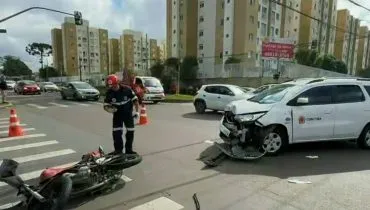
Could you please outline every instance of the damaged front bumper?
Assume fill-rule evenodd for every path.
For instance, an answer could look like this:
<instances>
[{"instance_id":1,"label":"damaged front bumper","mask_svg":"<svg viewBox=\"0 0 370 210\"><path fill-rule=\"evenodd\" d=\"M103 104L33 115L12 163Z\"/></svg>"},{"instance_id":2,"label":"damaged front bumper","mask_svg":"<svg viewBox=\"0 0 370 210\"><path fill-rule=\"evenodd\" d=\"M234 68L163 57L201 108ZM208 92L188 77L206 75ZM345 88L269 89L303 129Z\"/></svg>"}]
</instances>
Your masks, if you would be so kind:
<instances>
[{"instance_id":1,"label":"damaged front bumper","mask_svg":"<svg viewBox=\"0 0 370 210\"><path fill-rule=\"evenodd\" d=\"M220 122L220 130L219 137L223 140L224 144L216 144L224 153L232 157L240 159L257 159L263 156L267 152L262 149L261 141L259 133L263 129L263 125L257 120L266 113L257 113L245 115L236 116L229 112L225 112L225 113Z\"/></svg>"}]
</instances>

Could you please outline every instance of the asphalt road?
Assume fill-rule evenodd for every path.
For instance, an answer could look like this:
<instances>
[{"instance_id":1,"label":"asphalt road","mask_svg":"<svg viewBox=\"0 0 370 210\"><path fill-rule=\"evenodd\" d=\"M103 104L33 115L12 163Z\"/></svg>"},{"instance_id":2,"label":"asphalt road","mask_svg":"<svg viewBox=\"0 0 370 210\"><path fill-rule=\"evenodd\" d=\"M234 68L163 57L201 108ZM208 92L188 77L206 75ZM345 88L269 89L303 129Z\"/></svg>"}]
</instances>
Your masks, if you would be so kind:
<instances>
[{"instance_id":1,"label":"asphalt road","mask_svg":"<svg viewBox=\"0 0 370 210\"><path fill-rule=\"evenodd\" d=\"M370 181L369 163L370 151L360 150L350 143L305 144L292 147L290 151L277 157L266 157L260 160L251 162L225 160L220 166L208 169L197 158L213 148L211 141L217 139L218 129L218 121L222 115L217 113L195 114L191 104L159 104L147 106L149 121L149 125L137 126L134 146L136 151L143 155L143 163L124 171L125 184L119 185L116 191L106 194L72 201L70 208L79 209L129 209L139 206L151 206L159 210L196 209L192 196L196 193L201 209L349 209L369 209ZM28 129L26 138L17 140L4 138L0 138L0 158L17 158L22 162L18 172L33 183L36 179L38 171L45 167L63 165L79 160L82 154L101 145L108 151L112 150L111 123L111 115L103 111L101 104L93 102L84 102L62 101L59 96L50 94L34 97L19 97L12 99L24 128ZM10 196L11 189L0 184L0 206L14 201L14 197ZM0 135L6 136L9 109L0 109ZM311 182L311 184L298 184L287 182L291 179ZM313 160L305 156L319 156ZM24 145L17 149L16 145ZM151 209L139 207L135 209Z\"/></svg>"}]
</instances>

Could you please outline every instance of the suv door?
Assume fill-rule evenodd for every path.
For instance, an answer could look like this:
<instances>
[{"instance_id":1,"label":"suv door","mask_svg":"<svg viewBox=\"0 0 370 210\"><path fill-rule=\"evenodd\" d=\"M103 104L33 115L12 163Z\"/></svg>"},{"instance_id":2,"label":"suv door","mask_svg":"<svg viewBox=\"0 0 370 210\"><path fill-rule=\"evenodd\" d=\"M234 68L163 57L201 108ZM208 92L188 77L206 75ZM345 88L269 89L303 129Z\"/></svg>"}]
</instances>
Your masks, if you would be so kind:
<instances>
[{"instance_id":1,"label":"suv door","mask_svg":"<svg viewBox=\"0 0 370 210\"><path fill-rule=\"evenodd\" d=\"M336 85L334 89L333 100L335 104L335 116L334 137L335 139L357 138L365 125L369 120L369 111L364 110L366 106L365 101L365 96L360 86L356 85Z\"/></svg>"},{"instance_id":2,"label":"suv door","mask_svg":"<svg viewBox=\"0 0 370 210\"><path fill-rule=\"evenodd\" d=\"M292 111L293 133L292 137L294 142L300 142L309 141L324 140L333 138L334 132L334 105L332 102L332 94L333 86L320 86L318 87L313 87L307 90L300 94L287 104L292 107ZM308 98L308 103L300 104L297 102L298 98Z\"/></svg>"},{"instance_id":3,"label":"suv door","mask_svg":"<svg viewBox=\"0 0 370 210\"><path fill-rule=\"evenodd\" d=\"M204 99L206 102L207 109L217 110L218 106L218 98L219 90L218 86L206 86L203 93L200 94L200 97Z\"/></svg>"},{"instance_id":4,"label":"suv door","mask_svg":"<svg viewBox=\"0 0 370 210\"><path fill-rule=\"evenodd\" d=\"M226 105L233 101L235 95L228 87L224 86L219 86L219 94L217 98L218 98L217 109L223 111L225 109Z\"/></svg>"}]
</instances>

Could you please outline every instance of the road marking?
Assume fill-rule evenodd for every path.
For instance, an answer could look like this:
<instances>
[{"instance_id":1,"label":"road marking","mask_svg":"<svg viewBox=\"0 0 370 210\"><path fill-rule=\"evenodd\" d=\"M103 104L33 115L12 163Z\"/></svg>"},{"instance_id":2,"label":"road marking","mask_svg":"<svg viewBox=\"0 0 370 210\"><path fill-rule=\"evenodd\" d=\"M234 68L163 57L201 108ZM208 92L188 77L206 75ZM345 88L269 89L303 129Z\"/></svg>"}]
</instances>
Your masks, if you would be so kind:
<instances>
[{"instance_id":1,"label":"road marking","mask_svg":"<svg viewBox=\"0 0 370 210\"><path fill-rule=\"evenodd\" d=\"M30 131L35 130L35 128L24 128L23 131ZM0 134L6 134L10 131L7 130L3 130L5 131L0 131ZM1 142L1 137L0 140Z\"/></svg>"},{"instance_id":2,"label":"road marking","mask_svg":"<svg viewBox=\"0 0 370 210\"><path fill-rule=\"evenodd\" d=\"M103 103L99 102L90 102L88 103L99 105L103 105Z\"/></svg>"},{"instance_id":3,"label":"road marking","mask_svg":"<svg viewBox=\"0 0 370 210\"><path fill-rule=\"evenodd\" d=\"M0 153L3 152L13 151L18 150L29 148L45 146L54 144L58 144L58 141L54 140L50 140L52 141L48 141L33 143L28 144L13 146L0 148Z\"/></svg>"},{"instance_id":4,"label":"road marking","mask_svg":"<svg viewBox=\"0 0 370 210\"><path fill-rule=\"evenodd\" d=\"M18 201L16 202L5 204L0 206L0 209L3 210L9 209L15 206L21 202L22 201Z\"/></svg>"},{"instance_id":5,"label":"road marking","mask_svg":"<svg viewBox=\"0 0 370 210\"><path fill-rule=\"evenodd\" d=\"M32 172L26 173L19 175L24 181L26 181L37 178L41 175L40 174L46 169L41 169L43 170L37 170ZM48 168L65 168L73 165L79 162L72 162L70 163L69 163L57 166L51 167ZM6 183L2 182L0 182L0 187L8 185Z\"/></svg>"},{"instance_id":6,"label":"road marking","mask_svg":"<svg viewBox=\"0 0 370 210\"><path fill-rule=\"evenodd\" d=\"M206 141L203 142L209 144L214 144L215 142L210 140L206 140Z\"/></svg>"},{"instance_id":7,"label":"road marking","mask_svg":"<svg viewBox=\"0 0 370 210\"><path fill-rule=\"evenodd\" d=\"M65 149L63 150L54 151L43 153L42 153L34 155L25 156L21 157L14 158L12 159L16 161L19 163L23 163L33 161L50 158L75 153L75 151L71 149ZM0 166L2 162L3 161L0 161Z\"/></svg>"},{"instance_id":8,"label":"road marking","mask_svg":"<svg viewBox=\"0 0 370 210\"><path fill-rule=\"evenodd\" d=\"M126 182L131 182L132 180L132 179L124 175L122 175L121 178L123 180Z\"/></svg>"},{"instance_id":9,"label":"road marking","mask_svg":"<svg viewBox=\"0 0 370 210\"><path fill-rule=\"evenodd\" d=\"M49 102L49 104L56 106L62 107L65 108L70 107L67 105L65 105L52 102Z\"/></svg>"},{"instance_id":10,"label":"road marking","mask_svg":"<svg viewBox=\"0 0 370 210\"><path fill-rule=\"evenodd\" d=\"M177 210L184 209L184 206L181 205L165 197L161 197L159 198L143 204L130 209L131 210L171 210Z\"/></svg>"},{"instance_id":11,"label":"road marking","mask_svg":"<svg viewBox=\"0 0 370 210\"><path fill-rule=\"evenodd\" d=\"M37 104L26 104L29 106L34 107L40 109L47 109L48 107L36 105Z\"/></svg>"},{"instance_id":12,"label":"road marking","mask_svg":"<svg viewBox=\"0 0 370 210\"><path fill-rule=\"evenodd\" d=\"M77 105L84 106L88 107L86 106L91 106L88 104L82 103L70 102L71 103Z\"/></svg>"},{"instance_id":13,"label":"road marking","mask_svg":"<svg viewBox=\"0 0 370 210\"><path fill-rule=\"evenodd\" d=\"M0 128L5 128L9 127L9 125L1 125ZM26 126L28 124L19 124L19 126Z\"/></svg>"},{"instance_id":14,"label":"road marking","mask_svg":"<svg viewBox=\"0 0 370 210\"><path fill-rule=\"evenodd\" d=\"M0 124L9 124L9 122L7 121L0 121Z\"/></svg>"},{"instance_id":15,"label":"road marking","mask_svg":"<svg viewBox=\"0 0 370 210\"><path fill-rule=\"evenodd\" d=\"M11 119L9 118L0 118L0 121L7 120Z\"/></svg>"},{"instance_id":16,"label":"road marking","mask_svg":"<svg viewBox=\"0 0 370 210\"><path fill-rule=\"evenodd\" d=\"M0 143L2 142L14 140L26 139L30 138L43 137L47 135L45 134L39 133L41 134L33 134L21 136L10 137L0 138Z\"/></svg>"}]
</instances>

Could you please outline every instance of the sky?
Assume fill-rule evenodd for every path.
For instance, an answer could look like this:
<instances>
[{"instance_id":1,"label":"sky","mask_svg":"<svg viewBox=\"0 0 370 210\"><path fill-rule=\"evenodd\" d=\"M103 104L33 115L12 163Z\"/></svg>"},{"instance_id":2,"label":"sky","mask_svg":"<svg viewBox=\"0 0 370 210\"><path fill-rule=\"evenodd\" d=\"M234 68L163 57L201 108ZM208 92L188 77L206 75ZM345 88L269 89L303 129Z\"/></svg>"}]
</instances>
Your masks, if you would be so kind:
<instances>
[{"instance_id":1,"label":"sky","mask_svg":"<svg viewBox=\"0 0 370 210\"><path fill-rule=\"evenodd\" d=\"M164 40L166 32L166 0L0 0L0 20L8 16L30 7L36 6L49 8L71 13L77 10L81 12L84 19L89 20L90 27L95 27L108 29L110 38L118 38L122 33L123 29L131 29L146 32L150 38ZM34 71L41 67L37 58L29 55L25 50L26 45L33 42L41 42L51 44L51 28L60 28L66 15L42 10L32 10L4 22L0 23L0 29L6 29L8 33L4 34L0 33L0 56L11 55L19 57ZM49 65L53 62L50 56Z\"/></svg>"},{"instance_id":2,"label":"sky","mask_svg":"<svg viewBox=\"0 0 370 210\"><path fill-rule=\"evenodd\" d=\"M82 12L83 18L89 20L90 26L108 29L110 38L118 38L124 29L131 29L146 32L152 38L161 40L165 39L166 29L166 0L0 0L0 19L27 8L34 6L46 7L72 13L76 10ZM36 71L40 66L37 58L29 55L25 52L26 45L33 42L41 42L51 44L51 28L60 28L65 16L66 15L40 10L35 10L20 15L4 22L0 23L0 28L4 28L8 31L5 35L0 33L0 56L9 55L20 57L32 70ZM337 0L338 9L346 8L350 10L351 14L362 20L368 20L361 24L370 26L370 12L366 10L354 5L347 0ZM353 0L356 2L370 9L370 0ZM49 63L53 62L50 57Z\"/></svg>"}]
</instances>

